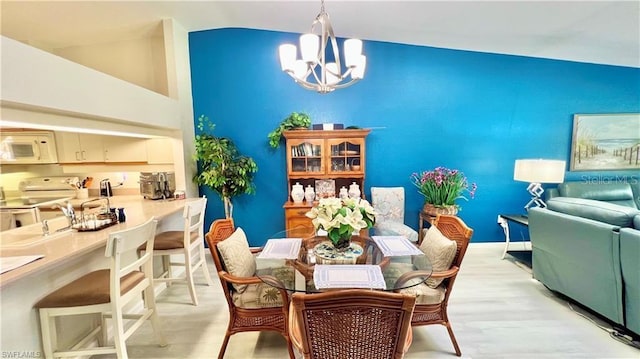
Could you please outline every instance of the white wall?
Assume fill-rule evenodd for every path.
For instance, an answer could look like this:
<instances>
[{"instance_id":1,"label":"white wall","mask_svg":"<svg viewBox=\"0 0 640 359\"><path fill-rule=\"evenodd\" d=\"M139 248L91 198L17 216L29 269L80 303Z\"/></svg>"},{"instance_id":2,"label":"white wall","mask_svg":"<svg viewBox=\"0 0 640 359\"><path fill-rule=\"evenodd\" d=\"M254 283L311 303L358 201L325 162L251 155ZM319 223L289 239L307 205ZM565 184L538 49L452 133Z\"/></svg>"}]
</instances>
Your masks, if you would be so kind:
<instances>
[{"instance_id":1,"label":"white wall","mask_svg":"<svg viewBox=\"0 0 640 359\"><path fill-rule=\"evenodd\" d=\"M78 46L54 49L53 53L76 63L82 64L91 68L166 96L168 96L164 40L162 23L159 22L152 36L146 38L126 39L121 41L83 46Z\"/></svg>"},{"instance_id":2,"label":"white wall","mask_svg":"<svg viewBox=\"0 0 640 359\"><path fill-rule=\"evenodd\" d=\"M12 121L14 126L30 127L36 125L41 128L53 125L97 129L115 129L141 134L166 136L174 139L178 145L174 146L176 184L179 189L185 189L188 196L197 196L197 186L191 182L196 170L195 163L192 159L194 148L193 142L194 134L188 39L188 32L172 19L162 20L162 38L153 38L150 47L134 49L134 43L123 41L116 52L122 55L131 56L137 53L153 62L149 67L155 67L152 74L135 74L146 61L128 67L120 65L110 68L119 61L99 60L100 55L116 44L62 50L66 55L79 61L88 61L92 66L104 68L128 78L135 77L145 86L152 82L152 87L166 89L168 97L52 54L5 37L0 37L1 53L1 121ZM163 60L157 55L164 51Z\"/></svg>"},{"instance_id":3,"label":"white wall","mask_svg":"<svg viewBox=\"0 0 640 359\"><path fill-rule=\"evenodd\" d=\"M62 58L5 37L1 37L1 97L3 107L26 107L44 112L61 112L103 119L107 121L124 121L129 123L146 125L151 124L155 126L176 129L180 129L178 101Z\"/></svg>"}]
</instances>

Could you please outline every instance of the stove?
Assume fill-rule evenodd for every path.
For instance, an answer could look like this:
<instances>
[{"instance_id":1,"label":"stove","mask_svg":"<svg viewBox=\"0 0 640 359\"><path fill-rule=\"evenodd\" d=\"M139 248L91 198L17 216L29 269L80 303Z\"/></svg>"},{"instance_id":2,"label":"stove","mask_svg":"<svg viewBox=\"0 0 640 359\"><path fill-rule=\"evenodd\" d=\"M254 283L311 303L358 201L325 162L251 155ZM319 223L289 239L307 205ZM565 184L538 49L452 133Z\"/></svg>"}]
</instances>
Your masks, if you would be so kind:
<instances>
[{"instance_id":1,"label":"stove","mask_svg":"<svg viewBox=\"0 0 640 359\"><path fill-rule=\"evenodd\" d=\"M31 200L45 198L54 198L75 197L76 193L77 185L79 182L79 178L74 176L66 177L59 176L61 177L37 177L26 179L20 182L19 187L21 194L21 198Z\"/></svg>"}]
</instances>

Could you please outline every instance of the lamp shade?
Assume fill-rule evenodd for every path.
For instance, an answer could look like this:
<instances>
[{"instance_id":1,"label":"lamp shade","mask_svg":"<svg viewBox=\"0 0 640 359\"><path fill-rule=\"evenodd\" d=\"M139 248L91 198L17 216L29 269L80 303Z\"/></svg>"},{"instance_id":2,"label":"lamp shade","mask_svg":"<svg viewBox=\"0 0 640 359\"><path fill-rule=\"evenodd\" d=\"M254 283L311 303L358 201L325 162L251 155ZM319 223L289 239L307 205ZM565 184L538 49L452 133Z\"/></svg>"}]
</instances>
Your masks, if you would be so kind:
<instances>
[{"instance_id":1,"label":"lamp shade","mask_svg":"<svg viewBox=\"0 0 640 359\"><path fill-rule=\"evenodd\" d=\"M515 161L514 174L514 180L532 183L562 183L564 179L566 165L566 161L557 160L535 159L520 159Z\"/></svg>"}]
</instances>

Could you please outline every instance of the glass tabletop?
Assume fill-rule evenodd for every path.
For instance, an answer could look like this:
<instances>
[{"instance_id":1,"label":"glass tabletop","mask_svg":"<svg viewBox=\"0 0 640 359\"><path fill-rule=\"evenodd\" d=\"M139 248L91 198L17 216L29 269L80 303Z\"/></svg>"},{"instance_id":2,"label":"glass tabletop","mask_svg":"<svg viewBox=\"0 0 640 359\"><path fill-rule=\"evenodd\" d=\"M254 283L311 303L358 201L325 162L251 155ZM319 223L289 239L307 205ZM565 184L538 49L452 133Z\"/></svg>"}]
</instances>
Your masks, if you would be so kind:
<instances>
[{"instance_id":1,"label":"glass tabletop","mask_svg":"<svg viewBox=\"0 0 640 359\"><path fill-rule=\"evenodd\" d=\"M367 236L353 235L350 247L342 252L336 250L326 236L315 236L304 238L288 236L295 230L277 232L270 237L262 251L256 258L257 275L264 283L291 291L309 293L348 288L366 288L392 291L411 287L422 283L428 279L432 272L431 264L425 255L404 238L394 237L375 237L375 240ZM411 248L392 253L388 249L399 245L388 245L385 243L401 243ZM379 245L381 239L391 239L395 241L383 242Z\"/></svg>"}]
</instances>

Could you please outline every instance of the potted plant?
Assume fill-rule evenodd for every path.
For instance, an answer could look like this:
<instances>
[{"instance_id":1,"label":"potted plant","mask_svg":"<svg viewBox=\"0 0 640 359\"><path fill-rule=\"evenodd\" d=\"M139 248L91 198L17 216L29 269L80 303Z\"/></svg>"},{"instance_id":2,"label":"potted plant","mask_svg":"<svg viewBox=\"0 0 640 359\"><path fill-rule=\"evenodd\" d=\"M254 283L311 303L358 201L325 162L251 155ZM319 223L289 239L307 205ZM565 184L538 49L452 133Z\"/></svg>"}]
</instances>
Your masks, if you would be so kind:
<instances>
[{"instance_id":1,"label":"potted plant","mask_svg":"<svg viewBox=\"0 0 640 359\"><path fill-rule=\"evenodd\" d=\"M474 198L477 187L476 183L469 184L467 179L463 173L458 170L442 167L438 167L433 170L419 173L413 173L410 177L411 181L418 189L419 193L425 197L425 202L423 212L434 216L437 214L456 214L460 208L454 201L461 199L467 200L463 193L468 192L470 197Z\"/></svg>"},{"instance_id":2,"label":"potted plant","mask_svg":"<svg viewBox=\"0 0 640 359\"><path fill-rule=\"evenodd\" d=\"M195 150L194 158L198 163L198 171L193 181L200 185L206 185L219 194L224 203L225 217L232 218L233 207L232 198L242 194L255 194L255 187L253 182L254 176L258 169L254 160L250 157L241 154L231 139L223 137L217 137L212 134L215 124L211 123L208 118L203 115L198 119L198 129L202 132L208 125L208 133L202 133L195 136Z\"/></svg>"},{"instance_id":3,"label":"potted plant","mask_svg":"<svg viewBox=\"0 0 640 359\"><path fill-rule=\"evenodd\" d=\"M312 219L312 222L316 231L320 229L325 230L329 239L337 250L344 250L349 247L351 237L354 232L370 228L375 224L375 219L376 213L372 206L364 199L347 198L343 199L337 198L322 198L316 206L306 213L307 217Z\"/></svg>"},{"instance_id":4,"label":"potted plant","mask_svg":"<svg viewBox=\"0 0 640 359\"><path fill-rule=\"evenodd\" d=\"M309 115L305 113L301 112L293 112L287 117L272 131L268 135L269 143L272 148L278 148L280 144L283 132L286 130L301 128L305 129L311 126L311 120Z\"/></svg>"}]
</instances>

